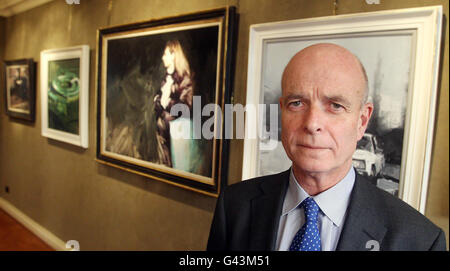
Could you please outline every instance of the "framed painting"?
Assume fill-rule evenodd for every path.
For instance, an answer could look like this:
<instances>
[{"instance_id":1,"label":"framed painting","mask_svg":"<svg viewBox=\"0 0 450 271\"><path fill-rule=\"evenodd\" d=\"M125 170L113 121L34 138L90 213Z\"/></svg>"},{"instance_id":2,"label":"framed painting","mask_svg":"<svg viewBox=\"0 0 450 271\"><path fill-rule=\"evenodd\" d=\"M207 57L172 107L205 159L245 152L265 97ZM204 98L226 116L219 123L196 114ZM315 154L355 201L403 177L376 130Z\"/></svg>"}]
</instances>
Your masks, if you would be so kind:
<instances>
[{"instance_id":1,"label":"framed painting","mask_svg":"<svg viewBox=\"0 0 450 271\"><path fill-rule=\"evenodd\" d=\"M49 138L61 141L79 146L83 148L88 148L88 126L89 94L89 45L82 45L74 47L46 50L41 52L41 95L42 117L42 135Z\"/></svg>"},{"instance_id":2,"label":"framed painting","mask_svg":"<svg viewBox=\"0 0 450 271\"><path fill-rule=\"evenodd\" d=\"M35 92L36 94L35 85L35 62L31 59L22 59L18 60L4 61L5 75L5 91L6 113L11 117L23 119L29 121L34 121L35 117Z\"/></svg>"},{"instance_id":3,"label":"framed painting","mask_svg":"<svg viewBox=\"0 0 450 271\"><path fill-rule=\"evenodd\" d=\"M181 187L208 195L217 196L222 185L226 184L228 140L222 139L222 119L221 108L230 101L231 93L233 49L236 16L234 7L219 9L106 28L98 30L98 59L97 82L98 86L97 151L97 161Z\"/></svg>"},{"instance_id":4,"label":"framed painting","mask_svg":"<svg viewBox=\"0 0 450 271\"><path fill-rule=\"evenodd\" d=\"M279 172L290 168L292 163L288 158L281 143L278 99L281 95L281 75L286 65L292 56L303 48L316 43L333 43L345 47L358 57L366 69L369 81L369 99L374 105L374 112L365 135L358 143L353 158L353 166L359 173L367 176L375 185L397 196L418 210L423 213L425 208L434 126L442 21L442 6L430 7L345 15L253 25L250 28L250 32L247 92L247 104L264 105L255 116L262 116L258 122L247 117L247 129L260 131L257 137L246 137L244 143L244 159L247 165L243 169L243 179ZM257 128L253 123L262 123Z\"/></svg>"}]
</instances>

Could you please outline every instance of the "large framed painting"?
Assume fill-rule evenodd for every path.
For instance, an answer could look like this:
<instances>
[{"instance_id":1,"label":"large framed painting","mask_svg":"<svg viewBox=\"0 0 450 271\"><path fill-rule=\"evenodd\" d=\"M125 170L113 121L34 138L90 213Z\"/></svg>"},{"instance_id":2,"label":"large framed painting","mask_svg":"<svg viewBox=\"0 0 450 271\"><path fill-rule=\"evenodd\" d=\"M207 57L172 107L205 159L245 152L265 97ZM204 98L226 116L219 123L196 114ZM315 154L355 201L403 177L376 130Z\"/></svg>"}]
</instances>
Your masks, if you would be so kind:
<instances>
[{"instance_id":1,"label":"large framed painting","mask_svg":"<svg viewBox=\"0 0 450 271\"><path fill-rule=\"evenodd\" d=\"M224 104L229 103L231 92L234 32L235 28L235 7L225 8L101 29L98 32L98 64L97 78L98 82L97 159L100 162L171 184L208 195L217 196L221 186L226 183L228 142L221 137L223 124L221 110Z\"/></svg>"},{"instance_id":2,"label":"large framed painting","mask_svg":"<svg viewBox=\"0 0 450 271\"><path fill-rule=\"evenodd\" d=\"M36 94L35 85L35 62L31 59L22 59L18 60L4 61L5 75L5 91L6 113L11 117L23 119L29 121L34 121L35 117L35 92Z\"/></svg>"},{"instance_id":3,"label":"large framed painting","mask_svg":"<svg viewBox=\"0 0 450 271\"><path fill-rule=\"evenodd\" d=\"M79 146L83 148L88 148L88 130L89 86L89 45L82 45L80 46L58 49L45 50L41 52L41 95L42 117L42 135L49 138L61 141Z\"/></svg>"},{"instance_id":4,"label":"large framed painting","mask_svg":"<svg viewBox=\"0 0 450 271\"><path fill-rule=\"evenodd\" d=\"M252 25L250 31L247 96L247 105L263 104L255 116L261 116L257 122L247 117L247 127L249 131L255 130L259 131L258 136L246 136L244 143L244 160L246 165L243 169L243 179L287 170L292 164L285 153L281 143L278 99L281 95L281 75L287 63L295 53L312 44L325 42L341 45L355 54L365 67L369 81L369 99L374 105L374 112L365 135L358 143L353 158L353 166L361 174L368 176L375 185L399 197L423 213L425 209L434 126L442 21L442 7L431 7L356 14ZM262 123L257 128L253 123Z\"/></svg>"}]
</instances>

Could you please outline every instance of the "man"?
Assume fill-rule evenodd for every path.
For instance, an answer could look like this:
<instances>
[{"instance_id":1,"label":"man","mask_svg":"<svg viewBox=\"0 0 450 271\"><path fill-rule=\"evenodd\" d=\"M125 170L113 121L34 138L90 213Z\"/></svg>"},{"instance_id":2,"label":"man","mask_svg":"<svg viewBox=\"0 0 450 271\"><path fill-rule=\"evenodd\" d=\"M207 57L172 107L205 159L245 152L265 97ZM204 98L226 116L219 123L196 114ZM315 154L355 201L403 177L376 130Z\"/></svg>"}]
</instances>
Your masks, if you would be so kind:
<instances>
[{"instance_id":1,"label":"man","mask_svg":"<svg viewBox=\"0 0 450 271\"><path fill-rule=\"evenodd\" d=\"M282 173L257 178L229 186L223 190L218 200L208 242L207 250L401 250L445 250L445 237L443 231L414 209L402 201L379 189L355 172L352 166L352 158L357 142L364 134L373 110L373 104L367 102L368 90L367 76L361 62L346 49L333 44L316 44L302 50L293 57L285 68L282 78L282 95L280 102L282 117L282 142L288 156L292 161L291 169Z\"/></svg>"}]
</instances>

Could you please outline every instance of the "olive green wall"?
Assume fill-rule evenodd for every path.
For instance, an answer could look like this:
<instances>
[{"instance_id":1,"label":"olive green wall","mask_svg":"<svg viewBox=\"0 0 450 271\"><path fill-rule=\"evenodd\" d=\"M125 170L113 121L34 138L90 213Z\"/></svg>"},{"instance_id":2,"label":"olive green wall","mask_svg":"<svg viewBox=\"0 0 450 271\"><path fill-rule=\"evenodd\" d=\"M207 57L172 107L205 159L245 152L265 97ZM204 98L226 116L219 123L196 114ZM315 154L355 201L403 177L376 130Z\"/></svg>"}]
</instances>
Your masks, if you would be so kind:
<instances>
[{"instance_id":1,"label":"olive green wall","mask_svg":"<svg viewBox=\"0 0 450 271\"><path fill-rule=\"evenodd\" d=\"M0 16L0 61L4 61L3 60L5 45L5 34L4 36L5 28L5 24L6 20L5 18ZM0 84L3 82L3 73L0 72ZM0 90L1 89L3 89L2 86L4 85L0 85ZM1 152L1 143L0 145L0 154ZM0 68L0 70L1 72L3 68ZM0 94L0 95L4 95L2 94L4 93Z\"/></svg>"},{"instance_id":2,"label":"olive green wall","mask_svg":"<svg viewBox=\"0 0 450 271\"><path fill-rule=\"evenodd\" d=\"M89 148L85 150L41 136L41 111L38 85L36 121L32 124L8 118L5 113L3 93L0 100L0 196L12 204L63 240L79 240L82 250L200 250L205 248L216 199L110 167L95 162L96 138L96 93L95 80L96 30L102 27L139 21L231 5L235 5L240 16L237 50L234 103L245 104L249 31L249 25L258 23L333 15L334 7L332 0L313 1L309 0L191 0L187 1L169 0L159 1L137 0L91 1L81 0L81 4L69 6L63 1L55 1L18 15L0 21L0 50L0 59L34 58L39 63L41 50L86 44L91 47L89 121ZM448 165L449 157L448 134L449 130L448 79L448 23L446 20L445 46L441 65L439 98L426 215L445 230L448 238L449 212L449 176ZM425 2L420 0L382 0L380 5L367 5L364 0L340 0L335 14L342 14L423 6ZM243 144L242 140L232 140L229 154L230 158L229 183L240 181ZM448 18L448 4L446 0L426 1L426 5L443 5L446 18ZM10 187L10 193L5 193L4 186ZM6 43L1 43L3 37Z\"/></svg>"}]
</instances>

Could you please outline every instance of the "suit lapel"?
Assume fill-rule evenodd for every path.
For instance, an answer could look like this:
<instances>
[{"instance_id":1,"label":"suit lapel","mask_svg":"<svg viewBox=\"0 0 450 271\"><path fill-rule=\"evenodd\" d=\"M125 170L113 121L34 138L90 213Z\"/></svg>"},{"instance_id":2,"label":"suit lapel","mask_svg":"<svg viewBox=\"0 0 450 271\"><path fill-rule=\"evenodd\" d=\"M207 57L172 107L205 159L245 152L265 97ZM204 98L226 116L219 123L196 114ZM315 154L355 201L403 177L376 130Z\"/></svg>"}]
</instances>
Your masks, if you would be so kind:
<instances>
[{"instance_id":1,"label":"suit lapel","mask_svg":"<svg viewBox=\"0 0 450 271\"><path fill-rule=\"evenodd\" d=\"M370 244L380 245L386 233L383 216L380 213L380 209L382 213L382 207L379 202L373 191L378 188L375 187L357 173L355 184L352 192L345 222L336 250L367 250L375 248Z\"/></svg>"},{"instance_id":2,"label":"suit lapel","mask_svg":"<svg viewBox=\"0 0 450 271\"><path fill-rule=\"evenodd\" d=\"M374 247L370 245L376 242L381 245L387 230L384 224L384 218L382 214L382 210L383 206L374 192L375 187L364 178L357 174L355 184L352 192L345 222L336 250L368 250ZM249 250L275 250L280 217L285 196L288 187L290 170L289 170L273 176L269 179L260 183L261 194L251 200L251 214L250 239Z\"/></svg>"},{"instance_id":3,"label":"suit lapel","mask_svg":"<svg viewBox=\"0 0 450 271\"><path fill-rule=\"evenodd\" d=\"M262 182L260 188L262 193L251 201L251 215L250 238L250 250L274 250L277 236L279 220L281 213L285 195L288 186L290 169L289 170L273 176L271 179Z\"/></svg>"}]
</instances>

